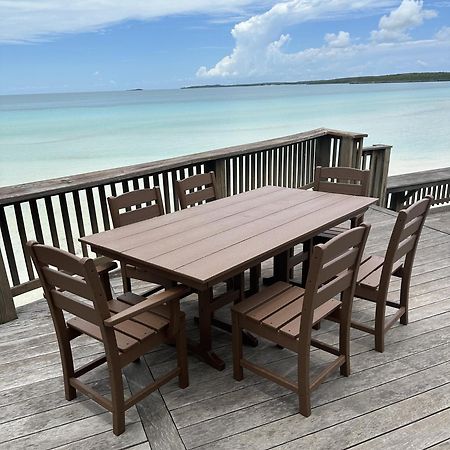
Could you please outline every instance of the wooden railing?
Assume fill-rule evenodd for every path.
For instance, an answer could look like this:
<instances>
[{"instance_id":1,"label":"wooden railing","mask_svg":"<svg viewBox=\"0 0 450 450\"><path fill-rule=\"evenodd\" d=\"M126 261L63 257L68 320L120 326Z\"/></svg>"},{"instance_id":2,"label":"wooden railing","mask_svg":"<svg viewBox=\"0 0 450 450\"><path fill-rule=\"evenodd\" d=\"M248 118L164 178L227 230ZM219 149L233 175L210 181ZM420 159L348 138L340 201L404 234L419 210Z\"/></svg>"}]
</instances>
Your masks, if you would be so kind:
<instances>
[{"instance_id":1,"label":"wooden railing","mask_svg":"<svg viewBox=\"0 0 450 450\"><path fill-rule=\"evenodd\" d=\"M397 211L423 198L427 195L432 195L434 198L433 205L443 205L450 204L450 167L439 169L417 172L400 175L392 176L388 178L386 194L386 206L390 209Z\"/></svg>"},{"instance_id":2,"label":"wooden railing","mask_svg":"<svg viewBox=\"0 0 450 450\"><path fill-rule=\"evenodd\" d=\"M265 141L125 167L0 188L0 229L2 237L0 252L0 323L13 319L16 315L12 298L40 286L25 246L27 240L32 239L66 249L71 252L82 255L89 255L89 251L78 242L79 237L112 228L106 198L110 196L144 187L160 186L167 214L179 209L174 187L175 181L191 175L214 170L221 196L228 196L266 185L301 187L312 183L315 166L343 166L371 168L376 177L372 179L372 195L380 196L379 186L385 186L385 157L388 147L363 149L363 139L368 135L327 129L317 129L312 131Z\"/></svg>"},{"instance_id":3,"label":"wooden railing","mask_svg":"<svg viewBox=\"0 0 450 450\"><path fill-rule=\"evenodd\" d=\"M386 205L386 190L390 158L390 154L392 146L388 145L378 144L370 147L363 148L363 151L361 163L361 168L370 170L371 174L370 185L369 190L370 196L379 198L379 205L385 207Z\"/></svg>"}]
</instances>

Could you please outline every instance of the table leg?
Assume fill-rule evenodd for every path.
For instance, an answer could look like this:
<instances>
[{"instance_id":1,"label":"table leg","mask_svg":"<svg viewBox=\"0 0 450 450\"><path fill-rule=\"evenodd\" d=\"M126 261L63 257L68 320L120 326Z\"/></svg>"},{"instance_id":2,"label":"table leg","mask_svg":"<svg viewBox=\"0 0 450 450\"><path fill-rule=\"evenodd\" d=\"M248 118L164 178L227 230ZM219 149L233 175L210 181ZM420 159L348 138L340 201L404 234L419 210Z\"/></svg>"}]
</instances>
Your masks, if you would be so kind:
<instances>
[{"instance_id":1,"label":"table leg","mask_svg":"<svg viewBox=\"0 0 450 450\"><path fill-rule=\"evenodd\" d=\"M213 296L212 289L210 288L203 291L199 291L198 295L199 299L199 326L200 340L198 344L189 343L190 350L194 352L199 358L217 370L222 370L226 367L224 361L216 354L212 350L211 328L212 324L212 312L211 304Z\"/></svg>"},{"instance_id":2,"label":"table leg","mask_svg":"<svg viewBox=\"0 0 450 450\"><path fill-rule=\"evenodd\" d=\"M308 275L311 258L313 248L314 244L313 239L304 242L303 245L303 252L307 252L307 257L302 266L302 281L301 283L303 287L306 286L306 283Z\"/></svg>"},{"instance_id":3,"label":"table leg","mask_svg":"<svg viewBox=\"0 0 450 450\"><path fill-rule=\"evenodd\" d=\"M288 282L289 278L289 271L288 264L290 252L287 250L279 254L274 257L274 279L277 281L281 281Z\"/></svg>"}]
</instances>

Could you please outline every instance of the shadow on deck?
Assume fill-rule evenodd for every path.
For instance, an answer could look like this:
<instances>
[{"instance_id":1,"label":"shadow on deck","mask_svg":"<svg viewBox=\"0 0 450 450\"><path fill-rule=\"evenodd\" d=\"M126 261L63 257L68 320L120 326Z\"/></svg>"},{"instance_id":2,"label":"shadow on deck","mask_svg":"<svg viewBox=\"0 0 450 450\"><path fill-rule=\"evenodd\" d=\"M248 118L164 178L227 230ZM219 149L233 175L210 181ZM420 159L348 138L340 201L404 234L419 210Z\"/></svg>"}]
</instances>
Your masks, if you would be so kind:
<instances>
[{"instance_id":1,"label":"shadow on deck","mask_svg":"<svg viewBox=\"0 0 450 450\"><path fill-rule=\"evenodd\" d=\"M450 448L450 283L450 212L432 214L427 221L418 250L411 289L410 325L397 325L387 334L385 354L373 351L373 337L352 329L352 376L343 379L336 372L312 396L313 413L307 419L297 413L297 400L294 394L246 371L242 383L232 379L230 336L215 329L214 350L228 363L224 372L217 372L192 357L189 361L190 386L183 391L172 381L128 411L126 432L118 438L113 435L111 415L95 403L81 395L71 403L64 400L59 355L48 308L43 300L19 308L19 319L0 328L0 447L13 449L34 448L97 448L169 449L198 448L208 449L327 448L426 448L440 444L440 448ZM125 373L127 389L133 391L152 377L156 377L174 363L175 353L172 347L160 347L136 364L129 365ZM296 374L296 359L292 353L262 341L257 348L245 348L246 355L288 376ZM395 213L375 207L365 217L373 225L367 248L368 253L384 253L395 218ZM74 351L77 363L82 364L101 351L100 345L86 338L79 338ZM374 309L369 302L354 300L354 317L361 321L372 322ZM108 391L106 366L89 375L90 382L103 392ZM192 319L197 307L194 295L183 303L189 318L188 333L195 338L197 331ZM337 325L326 323L315 333L329 343L337 341ZM322 352L313 350L312 370L325 362ZM390 290L392 299L398 297L399 281L393 280ZM116 293L120 290L119 279L114 279ZM228 309L219 312L226 317ZM270 271L270 263L262 269Z\"/></svg>"}]
</instances>

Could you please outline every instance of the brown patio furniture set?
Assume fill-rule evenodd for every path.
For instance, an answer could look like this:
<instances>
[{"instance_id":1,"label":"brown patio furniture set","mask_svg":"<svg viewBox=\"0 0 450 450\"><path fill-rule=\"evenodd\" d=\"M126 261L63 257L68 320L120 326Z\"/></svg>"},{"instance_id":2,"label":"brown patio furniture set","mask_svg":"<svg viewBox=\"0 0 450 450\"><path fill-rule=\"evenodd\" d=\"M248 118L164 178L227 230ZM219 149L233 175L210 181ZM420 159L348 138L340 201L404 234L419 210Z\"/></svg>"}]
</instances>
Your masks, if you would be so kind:
<instances>
[{"instance_id":1,"label":"brown patio furniture set","mask_svg":"<svg viewBox=\"0 0 450 450\"><path fill-rule=\"evenodd\" d=\"M176 376L182 389L188 387L187 349L219 371L225 367L224 362L212 350L211 326L219 324L213 318L215 310L231 302L233 362L233 375L236 380L243 379L243 368L248 369L297 393L300 413L308 417L311 412L310 393L336 368L345 376L350 375L350 327L375 335L375 349L383 353L385 332L397 322L407 325L409 288L416 247L432 200L429 196L399 213L384 257L363 255L370 228L363 220L364 211L378 199L367 197L370 172L355 169L317 167L313 191L269 186L219 200L214 173L195 175L181 181L175 186L182 210L166 216L158 187L133 191L108 199L114 229L79 239L95 252L120 263L124 293L114 299L103 267L99 271L92 258L80 258L63 250L30 241L28 247L38 273L53 320L61 355L66 399L71 401L79 390L113 413L113 431L117 436L125 430L125 410ZM127 399L123 397L122 368L136 361L147 352L163 342L175 344L177 353L176 367ZM244 358L243 347L244 331L273 342L298 354L298 379L294 382ZM79 368L74 367L70 341L82 335L87 335L103 343L105 355ZM185 315L180 308L180 300L194 291L199 297L199 342L188 342L185 333ZM78 377L106 362L109 370L111 398L102 396ZM353 297L376 302L374 327L351 321ZM339 323L339 345L335 347L314 338L311 330L326 318ZM326 351L336 357L313 380L310 376L310 346ZM274 257L274 283L258 290L261 263ZM399 303L387 300L391 276L402 278ZM157 284L154 288L143 296L132 293L132 278ZM304 263L302 283L290 282L293 267L300 261ZM244 278L245 269L251 269L251 295L246 296ZM213 287L225 282L226 292L214 297ZM397 308L399 312L386 319L386 305ZM302 255L294 255L293 248L303 243Z\"/></svg>"}]
</instances>

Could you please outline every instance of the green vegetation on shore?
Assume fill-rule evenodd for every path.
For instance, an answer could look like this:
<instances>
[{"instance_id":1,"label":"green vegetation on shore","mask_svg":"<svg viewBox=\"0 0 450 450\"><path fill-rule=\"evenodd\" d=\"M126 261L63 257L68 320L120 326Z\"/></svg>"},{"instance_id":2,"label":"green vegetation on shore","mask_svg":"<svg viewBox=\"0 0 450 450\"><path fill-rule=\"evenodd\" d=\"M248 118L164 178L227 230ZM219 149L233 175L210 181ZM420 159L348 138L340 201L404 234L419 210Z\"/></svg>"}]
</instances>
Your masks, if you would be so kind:
<instances>
[{"instance_id":1,"label":"green vegetation on shore","mask_svg":"<svg viewBox=\"0 0 450 450\"><path fill-rule=\"evenodd\" d=\"M218 87L242 87L259 86L282 85L304 85L327 84L361 84L384 83L399 83L422 82L431 82L450 81L450 72L423 72L421 73L409 73L374 76L351 77L321 80L287 82L269 82L255 83L235 84L223 85L225 84L202 85L197 85L182 87L182 89L211 88Z\"/></svg>"}]
</instances>

